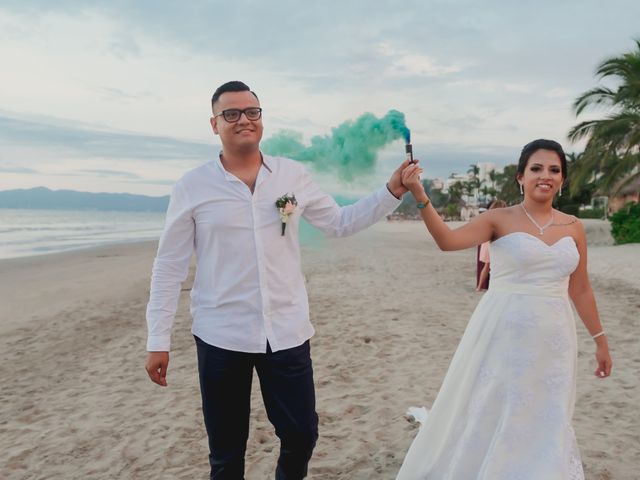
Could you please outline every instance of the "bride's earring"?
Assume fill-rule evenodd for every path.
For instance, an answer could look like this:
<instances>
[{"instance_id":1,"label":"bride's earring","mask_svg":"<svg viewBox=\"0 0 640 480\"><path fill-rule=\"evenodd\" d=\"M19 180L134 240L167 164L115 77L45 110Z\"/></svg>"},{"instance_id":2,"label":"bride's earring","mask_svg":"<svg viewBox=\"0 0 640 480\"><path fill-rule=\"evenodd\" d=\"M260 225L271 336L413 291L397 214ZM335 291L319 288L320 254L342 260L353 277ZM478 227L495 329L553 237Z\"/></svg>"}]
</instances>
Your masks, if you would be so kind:
<instances>
[{"instance_id":1,"label":"bride's earring","mask_svg":"<svg viewBox=\"0 0 640 480\"><path fill-rule=\"evenodd\" d=\"M520 194L523 195L524 193L523 189L523 185L521 184L519 184L520 190Z\"/></svg>"},{"instance_id":2,"label":"bride's earring","mask_svg":"<svg viewBox=\"0 0 640 480\"><path fill-rule=\"evenodd\" d=\"M562 195L562 185L560 185L558 196L561 197Z\"/></svg>"}]
</instances>

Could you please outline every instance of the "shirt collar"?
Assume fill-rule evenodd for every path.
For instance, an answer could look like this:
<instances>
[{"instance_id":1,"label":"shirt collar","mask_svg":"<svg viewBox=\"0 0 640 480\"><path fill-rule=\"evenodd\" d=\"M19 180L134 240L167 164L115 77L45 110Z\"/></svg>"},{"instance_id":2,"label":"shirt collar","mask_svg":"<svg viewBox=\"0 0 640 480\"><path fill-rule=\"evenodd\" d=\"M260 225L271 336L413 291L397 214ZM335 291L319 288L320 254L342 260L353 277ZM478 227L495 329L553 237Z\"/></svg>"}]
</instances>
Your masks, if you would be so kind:
<instances>
[{"instance_id":1,"label":"shirt collar","mask_svg":"<svg viewBox=\"0 0 640 480\"><path fill-rule=\"evenodd\" d=\"M221 159L222 155L222 151L221 150L216 158L215 163L223 174L224 174L227 179L234 179L236 178L225 169L222 163ZM273 170L267 162L267 159L271 163L271 157L266 156L261 152L260 152L262 160L262 165L269 173L273 173Z\"/></svg>"},{"instance_id":2,"label":"shirt collar","mask_svg":"<svg viewBox=\"0 0 640 480\"><path fill-rule=\"evenodd\" d=\"M266 161L268 159L261 153L262 161L262 165L267 169L269 173L273 173L272 168L268 165ZM271 160L271 157L268 157L270 163Z\"/></svg>"}]
</instances>

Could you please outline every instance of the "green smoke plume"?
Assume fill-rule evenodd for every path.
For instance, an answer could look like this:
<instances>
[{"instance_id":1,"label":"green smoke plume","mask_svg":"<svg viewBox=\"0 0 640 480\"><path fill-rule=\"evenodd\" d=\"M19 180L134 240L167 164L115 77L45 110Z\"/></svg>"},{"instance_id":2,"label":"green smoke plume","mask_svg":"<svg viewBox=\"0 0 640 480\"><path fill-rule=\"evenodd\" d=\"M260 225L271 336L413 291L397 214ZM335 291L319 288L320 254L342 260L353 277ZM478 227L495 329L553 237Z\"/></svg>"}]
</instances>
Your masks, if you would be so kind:
<instances>
[{"instance_id":1,"label":"green smoke plume","mask_svg":"<svg viewBox=\"0 0 640 480\"><path fill-rule=\"evenodd\" d=\"M318 170L335 171L345 180L350 181L357 176L372 171L376 161L378 151L387 144L400 138L409 139L409 129L406 127L404 113L391 109L385 116L379 119L370 113L365 113L354 121L347 121L332 130L331 135L312 137L310 146L305 146L302 142L302 134L291 130L281 131L261 143L261 150L270 155L287 157L299 161L312 163Z\"/></svg>"}]
</instances>

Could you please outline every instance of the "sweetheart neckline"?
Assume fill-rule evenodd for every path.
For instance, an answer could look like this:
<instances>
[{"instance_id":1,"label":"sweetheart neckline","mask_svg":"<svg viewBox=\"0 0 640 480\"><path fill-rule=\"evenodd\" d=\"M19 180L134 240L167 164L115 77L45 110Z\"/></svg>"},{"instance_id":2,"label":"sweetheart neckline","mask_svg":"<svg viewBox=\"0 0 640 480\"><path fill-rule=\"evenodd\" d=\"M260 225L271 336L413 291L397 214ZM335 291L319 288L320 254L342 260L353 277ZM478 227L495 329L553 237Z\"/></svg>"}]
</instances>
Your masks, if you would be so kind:
<instances>
[{"instance_id":1,"label":"sweetheart neckline","mask_svg":"<svg viewBox=\"0 0 640 480\"><path fill-rule=\"evenodd\" d=\"M556 242L549 244L534 235L527 232L521 231L514 231L500 237L494 240L493 242L497 242L497 241L510 236L518 234L522 234L532 238L536 240L544 245L549 248L552 248L559 244L563 240L568 238L574 241L575 245L575 239L570 235L566 235L560 238Z\"/></svg>"}]
</instances>

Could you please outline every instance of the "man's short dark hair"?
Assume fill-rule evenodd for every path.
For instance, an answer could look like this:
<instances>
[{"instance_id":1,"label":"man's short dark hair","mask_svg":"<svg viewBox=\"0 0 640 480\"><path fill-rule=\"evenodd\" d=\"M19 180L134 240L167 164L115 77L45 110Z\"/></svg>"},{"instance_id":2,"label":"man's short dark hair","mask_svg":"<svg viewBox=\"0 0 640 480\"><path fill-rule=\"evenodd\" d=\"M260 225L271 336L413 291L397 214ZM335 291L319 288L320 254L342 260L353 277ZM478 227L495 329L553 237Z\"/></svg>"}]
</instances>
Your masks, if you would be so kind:
<instances>
[{"instance_id":1,"label":"man's short dark hair","mask_svg":"<svg viewBox=\"0 0 640 480\"><path fill-rule=\"evenodd\" d=\"M218 87L215 91L211 99L211 105L213 110L215 104L219 99L222 94L228 92L236 92L249 91L258 99L257 95L251 90L249 86L244 83L240 81L230 81Z\"/></svg>"}]
</instances>

